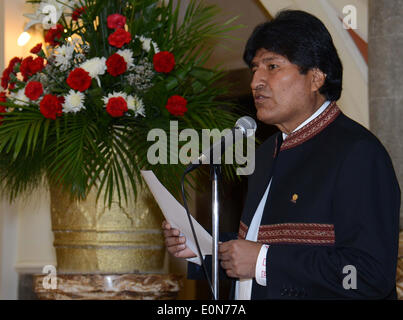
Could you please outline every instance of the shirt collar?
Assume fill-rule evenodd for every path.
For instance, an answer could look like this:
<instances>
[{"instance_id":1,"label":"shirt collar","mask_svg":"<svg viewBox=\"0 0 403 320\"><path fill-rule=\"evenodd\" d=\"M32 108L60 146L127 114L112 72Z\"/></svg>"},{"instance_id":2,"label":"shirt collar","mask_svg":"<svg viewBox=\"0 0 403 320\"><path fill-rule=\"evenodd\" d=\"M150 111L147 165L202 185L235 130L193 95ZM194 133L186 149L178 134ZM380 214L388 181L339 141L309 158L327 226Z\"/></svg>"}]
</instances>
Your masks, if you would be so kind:
<instances>
[{"instance_id":1,"label":"shirt collar","mask_svg":"<svg viewBox=\"0 0 403 320\"><path fill-rule=\"evenodd\" d=\"M325 111L328 106L329 106L331 102L330 101L326 101L318 110L302 123L295 129L292 131L294 132L298 130L306 125L317 117L324 111ZM282 133L283 139L284 140L286 139L288 135L284 133Z\"/></svg>"}]
</instances>

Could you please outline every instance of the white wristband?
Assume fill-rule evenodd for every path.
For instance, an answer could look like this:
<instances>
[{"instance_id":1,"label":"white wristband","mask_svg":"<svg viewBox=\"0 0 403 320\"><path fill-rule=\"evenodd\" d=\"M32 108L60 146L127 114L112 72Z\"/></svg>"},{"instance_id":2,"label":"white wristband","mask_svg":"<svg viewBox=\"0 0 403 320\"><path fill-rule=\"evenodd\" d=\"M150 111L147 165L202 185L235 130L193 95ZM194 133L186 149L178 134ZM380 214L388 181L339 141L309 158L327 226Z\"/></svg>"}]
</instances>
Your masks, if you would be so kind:
<instances>
[{"instance_id":1,"label":"white wristband","mask_svg":"<svg viewBox=\"0 0 403 320\"><path fill-rule=\"evenodd\" d=\"M269 246L270 245L263 244L261 248L257 259L255 271L255 278L257 283L262 286L266 286L267 285L266 276L266 261L267 253Z\"/></svg>"}]
</instances>

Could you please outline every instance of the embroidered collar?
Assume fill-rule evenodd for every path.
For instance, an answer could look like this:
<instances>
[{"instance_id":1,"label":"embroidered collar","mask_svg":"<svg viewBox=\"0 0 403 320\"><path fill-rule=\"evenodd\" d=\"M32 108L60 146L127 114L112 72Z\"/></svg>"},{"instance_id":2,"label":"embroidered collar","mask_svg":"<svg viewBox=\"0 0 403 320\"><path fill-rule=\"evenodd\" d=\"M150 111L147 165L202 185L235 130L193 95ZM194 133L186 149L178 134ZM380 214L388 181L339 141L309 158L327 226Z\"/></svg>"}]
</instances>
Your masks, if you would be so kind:
<instances>
[{"instance_id":1,"label":"embroidered collar","mask_svg":"<svg viewBox=\"0 0 403 320\"><path fill-rule=\"evenodd\" d=\"M337 105L336 102L332 102L320 115L298 130L288 135L282 144L280 151L281 151L293 148L305 142L315 136L327 127L331 123L337 118L341 111Z\"/></svg>"}]
</instances>

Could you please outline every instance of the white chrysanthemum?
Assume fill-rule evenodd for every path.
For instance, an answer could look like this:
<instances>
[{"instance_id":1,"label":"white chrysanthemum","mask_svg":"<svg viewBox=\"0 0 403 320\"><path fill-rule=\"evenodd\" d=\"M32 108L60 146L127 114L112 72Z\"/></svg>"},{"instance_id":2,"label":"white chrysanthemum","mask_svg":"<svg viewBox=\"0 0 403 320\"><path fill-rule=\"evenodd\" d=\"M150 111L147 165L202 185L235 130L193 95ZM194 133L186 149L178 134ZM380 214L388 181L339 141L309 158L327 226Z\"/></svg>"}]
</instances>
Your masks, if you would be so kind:
<instances>
[{"instance_id":1,"label":"white chrysanthemum","mask_svg":"<svg viewBox=\"0 0 403 320\"><path fill-rule=\"evenodd\" d=\"M129 95L127 98L128 109L134 111L136 116L140 115L144 117L145 117L145 110L143 101L138 97Z\"/></svg>"},{"instance_id":2,"label":"white chrysanthemum","mask_svg":"<svg viewBox=\"0 0 403 320\"><path fill-rule=\"evenodd\" d=\"M127 65L127 69L130 70L132 70L134 67L134 63L133 54L132 50L128 49L124 49L126 50L121 50L117 51L117 55L118 54L123 57Z\"/></svg>"},{"instance_id":3,"label":"white chrysanthemum","mask_svg":"<svg viewBox=\"0 0 403 320\"><path fill-rule=\"evenodd\" d=\"M30 20L25 27L25 32L34 25L37 24L42 24L44 29L49 29L55 26L60 19L63 12L69 7L64 4L59 0L42 0L36 10L35 14L24 14L24 16L30 19Z\"/></svg>"},{"instance_id":4,"label":"white chrysanthemum","mask_svg":"<svg viewBox=\"0 0 403 320\"><path fill-rule=\"evenodd\" d=\"M9 98L13 100L13 104L14 103L17 105L23 106L29 104L30 100L25 94L25 88L23 88L16 92L13 92L11 93Z\"/></svg>"},{"instance_id":5,"label":"white chrysanthemum","mask_svg":"<svg viewBox=\"0 0 403 320\"><path fill-rule=\"evenodd\" d=\"M108 105L109 99L114 98L121 97L125 99L127 101L128 99L127 94L123 92L115 92L108 94L108 96L104 97L103 96L103 101L105 105L106 108L107 103Z\"/></svg>"},{"instance_id":6,"label":"white chrysanthemum","mask_svg":"<svg viewBox=\"0 0 403 320\"><path fill-rule=\"evenodd\" d=\"M77 92L73 90L70 90L67 96L65 96L65 101L63 105L63 112L68 113L74 113L78 112L83 109L85 109L84 103L85 99L85 94L81 92Z\"/></svg>"},{"instance_id":7,"label":"white chrysanthemum","mask_svg":"<svg viewBox=\"0 0 403 320\"><path fill-rule=\"evenodd\" d=\"M102 57L103 58L96 57L91 59L90 59L81 64L80 67L81 68L88 72L92 78L96 78L100 75L104 75L107 69L106 64L106 58Z\"/></svg>"},{"instance_id":8,"label":"white chrysanthemum","mask_svg":"<svg viewBox=\"0 0 403 320\"><path fill-rule=\"evenodd\" d=\"M149 52L151 49L151 45L153 45L155 53L159 53L159 49L157 44L153 41L152 40L151 38L147 38L143 36L140 36L139 39L142 43L142 48L147 52Z\"/></svg>"},{"instance_id":9,"label":"white chrysanthemum","mask_svg":"<svg viewBox=\"0 0 403 320\"><path fill-rule=\"evenodd\" d=\"M73 59L73 55L75 47L75 43L69 43L71 44L63 45L61 46L56 49L54 55L55 60L54 61L56 66L60 67L61 71L67 71L70 66Z\"/></svg>"}]
</instances>

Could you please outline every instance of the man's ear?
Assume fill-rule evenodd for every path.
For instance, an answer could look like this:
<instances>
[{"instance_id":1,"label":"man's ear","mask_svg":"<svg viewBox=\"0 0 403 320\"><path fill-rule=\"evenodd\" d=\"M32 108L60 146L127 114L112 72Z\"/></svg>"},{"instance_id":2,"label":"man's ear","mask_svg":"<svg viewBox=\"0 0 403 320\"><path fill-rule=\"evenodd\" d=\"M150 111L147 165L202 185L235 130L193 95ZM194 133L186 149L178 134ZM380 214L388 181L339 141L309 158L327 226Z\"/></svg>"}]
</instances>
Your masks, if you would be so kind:
<instances>
[{"instance_id":1,"label":"man's ear","mask_svg":"<svg viewBox=\"0 0 403 320\"><path fill-rule=\"evenodd\" d=\"M316 68L310 70L312 75L311 90L312 92L319 91L320 88L324 85L326 78L326 74L321 71L320 69Z\"/></svg>"}]
</instances>

